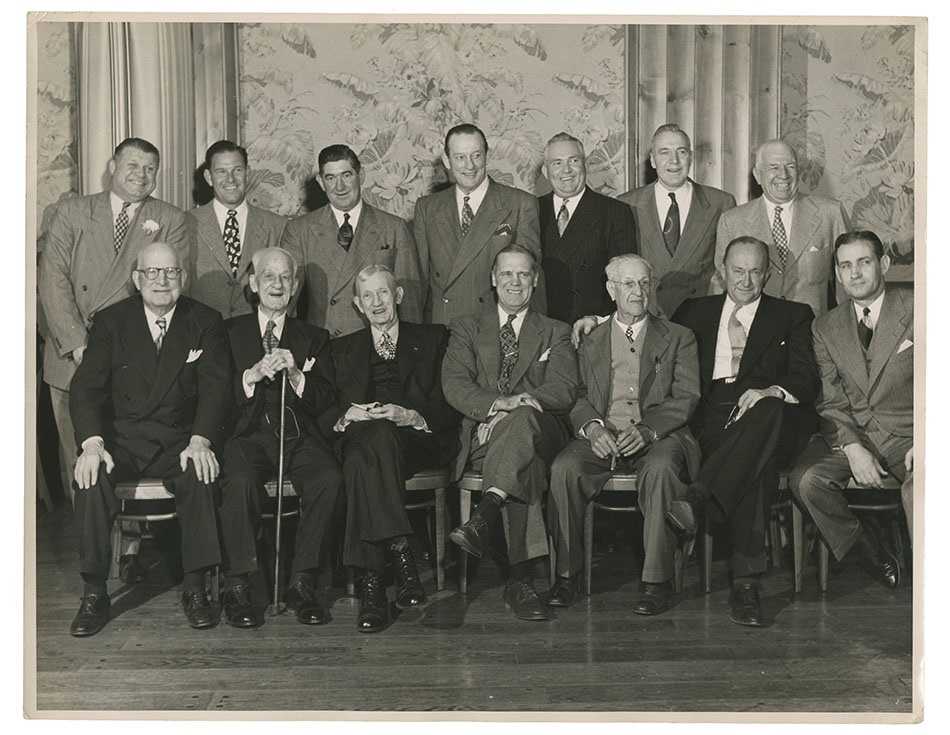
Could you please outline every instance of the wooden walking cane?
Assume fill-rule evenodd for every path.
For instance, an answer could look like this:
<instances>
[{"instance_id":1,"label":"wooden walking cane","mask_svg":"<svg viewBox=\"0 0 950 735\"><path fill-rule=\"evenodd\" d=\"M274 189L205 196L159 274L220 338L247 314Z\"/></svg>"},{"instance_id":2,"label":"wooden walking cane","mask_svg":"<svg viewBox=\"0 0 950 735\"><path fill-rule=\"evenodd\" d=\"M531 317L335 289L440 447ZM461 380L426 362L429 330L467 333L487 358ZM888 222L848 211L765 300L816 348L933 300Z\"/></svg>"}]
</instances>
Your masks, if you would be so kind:
<instances>
[{"instance_id":1,"label":"wooden walking cane","mask_svg":"<svg viewBox=\"0 0 950 735\"><path fill-rule=\"evenodd\" d=\"M280 574L281 534L283 499L285 426L286 422L286 402L287 372L285 368L281 373L280 423L279 427L278 458L278 473L276 493L277 506L275 520L274 588L273 603L268 609L268 614L274 616L279 615L286 611L280 596Z\"/></svg>"}]
</instances>

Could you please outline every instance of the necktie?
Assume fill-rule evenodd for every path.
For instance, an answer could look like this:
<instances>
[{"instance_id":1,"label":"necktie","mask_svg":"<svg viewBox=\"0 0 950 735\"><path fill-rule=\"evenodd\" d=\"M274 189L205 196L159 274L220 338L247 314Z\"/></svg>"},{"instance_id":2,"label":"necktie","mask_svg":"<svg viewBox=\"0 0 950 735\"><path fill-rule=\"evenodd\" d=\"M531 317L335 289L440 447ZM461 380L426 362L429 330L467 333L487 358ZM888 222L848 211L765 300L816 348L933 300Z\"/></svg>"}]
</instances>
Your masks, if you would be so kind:
<instances>
[{"instance_id":1,"label":"necktie","mask_svg":"<svg viewBox=\"0 0 950 735\"><path fill-rule=\"evenodd\" d=\"M678 205L674 192L669 194L671 201L663 227L663 235L666 246L671 256L675 251L680 238L680 214Z\"/></svg>"},{"instance_id":2,"label":"necktie","mask_svg":"<svg viewBox=\"0 0 950 735\"><path fill-rule=\"evenodd\" d=\"M396 355L396 346L388 332L383 332L382 336L379 342L376 346L376 350L380 357L387 361L392 361Z\"/></svg>"},{"instance_id":3,"label":"necktie","mask_svg":"<svg viewBox=\"0 0 950 735\"><path fill-rule=\"evenodd\" d=\"M337 240L338 244L346 251L348 252L354 236L354 231L352 226L350 223L350 215L347 213L344 214L344 221L339 230Z\"/></svg>"},{"instance_id":4,"label":"necktie","mask_svg":"<svg viewBox=\"0 0 950 735\"><path fill-rule=\"evenodd\" d=\"M121 210L116 217L115 228L115 250L117 254L129 228L130 221L127 211L130 205L130 202L123 202Z\"/></svg>"},{"instance_id":5,"label":"necktie","mask_svg":"<svg viewBox=\"0 0 950 735\"><path fill-rule=\"evenodd\" d=\"M873 335L873 330L870 325L870 312L869 307L863 307L863 317L858 323L858 334L864 350L868 351Z\"/></svg>"},{"instance_id":6,"label":"necktie","mask_svg":"<svg viewBox=\"0 0 950 735\"><path fill-rule=\"evenodd\" d=\"M625 331L625 335L631 345L630 350L632 352L636 352L633 346L635 339L633 330L632 325L629 325Z\"/></svg>"},{"instance_id":7,"label":"necktie","mask_svg":"<svg viewBox=\"0 0 950 735\"><path fill-rule=\"evenodd\" d=\"M776 206L774 210L774 216L772 226L772 231L773 239L777 248L782 266L786 265L789 252L787 236L784 225L781 218L782 206Z\"/></svg>"},{"instance_id":8,"label":"necktie","mask_svg":"<svg viewBox=\"0 0 950 735\"><path fill-rule=\"evenodd\" d=\"M159 328L159 334L155 341L156 353L160 354L166 333L167 322L165 318L163 317L156 319L155 323Z\"/></svg>"},{"instance_id":9,"label":"necktie","mask_svg":"<svg viewBox=\"0 0 950 735\"><path fill-rule=\"evenodd\" d=\"M460 223L462 235L463 237L467 236L474 218L474 214L469 203L470 197L466 195L463 199L463 204Z\"/></svg>"},{"instance_id":10,"label":"necktie","mask_svg":"<svg viewBox=\"0 0 950 735\"><path fill-rule=\"evenodd\" d=\"M738 373L742 355L747 341L747 336L744 328L737 318L737 313L740 307L737 304L728 321L728 330L729 338L732 354L731 366L732 376L735 377Z\"/></svg>"},{"instance_id":11,"label":"necktie","mask_svg":"<svg viewBox=\"0 0 950 735\"><path fill-rule=\"evenodd\" d=\"M569 222L569 213L566 205L568 200L564 199L557 215L557 224L559 235L563 236Z\"/></svg>"},{"instance_id":12,"label":"necktie","mask_svg":"<svg viewBox=\"0 0 950 735\"><path fill-rule=\"evenodd\" d=\"M236 217L237 211L229 208L224 227L223 236L227 254L233 278L237 275L241 252L241 239L240 241L238 222Z\"/></svg>"},{"instance_id":13,"label":"necktie","mask_svg":"<svg viewBox=\"0 0 950 735\"><path fill-rule=\"evenodd\" d=\"M278 340L274 331L276 326L275 322L272 320L268 320L263 337L263 347L266 354L271 354L278 344Z\"/></svg>"},{"instance_id":14,"label":"necktie","mask_svg":"<svg viewBox=\"0 0 950 735\"><path fill-rule=\"evenodd\" d=\"M509 314L507 321L500 331L501 365L500 375L498 383L499 392L507 396L511 392L510 379L512 370L518 359L518 342L513 328L514 314Z\"/></svg>"}]
</instances>

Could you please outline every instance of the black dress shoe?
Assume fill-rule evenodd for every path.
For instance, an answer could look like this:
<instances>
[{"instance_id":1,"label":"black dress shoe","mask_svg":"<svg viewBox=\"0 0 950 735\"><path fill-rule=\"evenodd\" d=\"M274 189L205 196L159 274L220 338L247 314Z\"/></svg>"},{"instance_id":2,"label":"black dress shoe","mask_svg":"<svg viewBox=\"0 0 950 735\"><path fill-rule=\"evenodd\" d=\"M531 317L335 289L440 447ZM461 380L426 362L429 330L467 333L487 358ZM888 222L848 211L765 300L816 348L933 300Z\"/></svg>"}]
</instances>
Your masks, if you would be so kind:
<instances>
[{"instance_id":1,"label":"black dress shoe","mask_svg":"<svg viewBox=\"0 0 950 735\"><path fill-rule=\"evenodd\" d=\"M730 604L731 608L730 619L740 625L759 627L763 627L765 623L760 602L757 585L753 583L746 583L733 589L730 595Z\"/></svg>"},{"instance_id":2,"label":"black dress shoe","mask_svg":"<svg viewBox=\"0 0 950 735\"><path fill-rule=\"evenodd\" d=\"M187 618L189 626L196 629L201 629L215 626L217 622L206 593L202 590L183 590L182 595L182 606Z\"/></svg>"},{"instance_id":3,"label":"black dress shoe","mask_svg":"<svg viewBox=\"0 0 950 735\"><path fill-rule=\"evenodd\" d=\"M670 508L666 515L666 522L677 531L685 536L694 536L697 530L700 516L705 504L705 498L695 486L691 486L686 492L682 498L672 501Z\"/></svg>"},{"instance_id":4,"label":"black dress shoe","mask_svg":"<svg viewBox=\"0 0 950 735\"><path fill-rule=\"evenodd\" d=\"M295 613L298 622L309 625L321 625L327 621L324 610L318 599L318 595L312 584L302 579L299 579L287 589L284 600L287 608Z\"/></svg>"},{"instance_id":5,"label":"black dress shoe","mask_svg":"<svg viewBox=\"0 0 950 735\"><path fill-rule=\"evenodd\" d=\"M468 553L479 559L483 556L489 544L491 522L500 509L503 502L500 497L493 493L486 493L485 497L474 510L470 519L464 524L453 530L449 536L450 540Z\"/></svg>"},{"instance_id":6,"label":"black dress shoe","mask_svg":"<svg viewBox=\"0 0 950 735\"><path fill-rule=\"evenodd\" d=\"M263 616L255 610L250 601L248 586L243 584L234 586L224 591L222 598L225 615L225 620L228 625L240 628L250 628L257 627L263 624Z\"/></svg>"},{"instance_id":7,"label":"black dress shoe","mask_svg":"<svg viewBox=\"0 0 950 735\"><path fill-rule=\"evenodd\" d=\"M80 608L70 627L70 635L77 637L88 637L97 633L108 623L111 604L108 594L101 594L92 593L82 596Z\"/></svg>"},{"instance_id":8,"label":"black dress shoe","mask_svg":"<svg viewBox=\"0 0 950 735\"><path fill-rule=\"evenodd\" d=\"M559 576L554 584L548 592L546 605L556 607L568 607L574 604L577 600L579 596L580 580L580 574L565 578Z\"/></svg>"},{"instance_id":9,"label":"black dress shoe","mask_svg":"<svg viewBox=\"0 0 950 735\"><path fill-rule=\"evenodd\" d=\"M526 620L546 620L548 615L546 610L533 586L523 581L514 580L507 583L504 592L504 600L506 607L515 618Z\"/></svg>"},{"instance_id":10,"label":"black dress shoe","mask_svg":"<svg viewBox=\"0 0 950 735\"><path fill-rule=\"evenodd\" d=\"M369 633L378 632L385 629L390 624L389 603L385 586L379 573L366 572L361 584L361 597L357 623L360 632Z\"/></svg>"},{"instance_id":11,"label":"black dress shoe","mask_svg":"<svg viewBox=\"0 0 950 735\"><path fill-rule=\"evenodd\" d=\"M148 569L140 562L138 554L128 554L120 557L119 564L119 575L121 580L128 584L138 584L148 579Z\"/></svg>"},{"instance_id":12,"label":"black dress shoe","mask_svg":"<svg viewBox=\"0 0 950 735\"><path fill-rule=\"evenodd\" d=\"M421 582L411 549L407 546L401 549L393 549L393 561L396 590L396 607L403 610L423 604L426 600L426 594Z\"/></svg>"},{"instance_id":13,"label":"black dress shoe","mask_svg":"<svg viewBox=\"0 0 950 735\"><path fill-rule=\"evenodd\" d=\"M897 558L884 547L880 532L876 526L868 523L862 523L859 543L861 550L861 565L865 572L875 581L889 589L895 589L900 584L900 568Z\"/></svg>"},{"instance_id":14,"label":"black dress shoe","mask_svg":"<svg viewBox=\"0 0 950 735\"><path fill-rule=\"evenodd\" d=\"M641 615L657 615L671 609L673 601L673 585L671 580L661 583L644 583L643 596L634 604L633 613Z\"/></svg>"}]
</instances>

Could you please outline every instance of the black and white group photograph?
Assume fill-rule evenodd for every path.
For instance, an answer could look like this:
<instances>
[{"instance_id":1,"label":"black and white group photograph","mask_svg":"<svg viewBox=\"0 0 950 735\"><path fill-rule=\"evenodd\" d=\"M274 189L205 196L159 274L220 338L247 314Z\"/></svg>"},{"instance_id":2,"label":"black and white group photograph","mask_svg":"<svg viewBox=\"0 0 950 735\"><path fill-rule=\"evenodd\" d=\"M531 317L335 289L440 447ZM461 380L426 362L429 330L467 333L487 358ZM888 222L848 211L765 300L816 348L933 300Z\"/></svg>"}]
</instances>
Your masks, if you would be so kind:
<instances>
[{"instance_id":1,"label":"black and white group photograph","mask_svg":"<svg viewBox=\"0 0 950 735\"><path fill-rule=\"evenodd\" d=\"M939 493L941 442L934 431L925 447L925 376L939 380L939 351L926 374L925 276L941 277L927 253L927 173L928 139L939 140L942 80L929 55L946 37L915 7L916 15L661 15L677 8L561 9L472 15L308 7L309 15L262 7L229 12L26 12L10 20L26 39L26 147L25 342L24 378L24 515L9 528L24 569L22 634L19 720L291 720L509 723L921 723L943 695L924 656L925 586L928 636L943 627L939 557L923 544L941 535L942 515L925 504L925 461Z\"/></svg>"}]
</instances>

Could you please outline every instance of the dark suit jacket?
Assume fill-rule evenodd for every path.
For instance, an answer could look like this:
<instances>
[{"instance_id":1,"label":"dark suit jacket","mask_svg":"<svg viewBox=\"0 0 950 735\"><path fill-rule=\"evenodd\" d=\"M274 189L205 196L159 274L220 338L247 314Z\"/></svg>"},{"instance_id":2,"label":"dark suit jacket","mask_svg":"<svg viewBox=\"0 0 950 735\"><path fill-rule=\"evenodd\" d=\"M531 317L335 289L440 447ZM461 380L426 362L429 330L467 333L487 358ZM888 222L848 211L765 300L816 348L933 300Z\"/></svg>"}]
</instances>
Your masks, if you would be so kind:
<instances>
[{"instance_id":1,"label":"dark suit jacket","mask_svg":"<svg viewBox=\"0 0 950 735\"><path fill-rule=\"evenodd\" d=\"M571 323L582 316L593 314L604 315L612 312L613 304L606 290L606 278L604 268L612 256L638 252L634 218L628 208L616 200L586 188L563 235L558 232L553 192L538 198L541 222L542 262L547 294L547 315L555 319Z\"/></svg>"},{"instance_id":2,"label":"dark suit jacket","mask_svg":"<svg viewBox=\"0 0 950 735\"><path fill-rule=\"evenodd\" d=\"M852 302L848 301L814 321L813 328L815 353L822 380L822 393L817 405L823 433L830 446L859 442L868 432L907 437L913 437L914 298L912 290L889 287L885 292L884 301L868 353L871 364L866 363L858 338L857 321Z\"/></svg>"},{"instance_id":3,"label":"dark suit jacket","mask_svg":"<svg viewBox=\"0 0 950 735\"><path fill-rule=\"evenodd\" d=\"M245 290L252 261L253 254L259 250L280 245L287 220L266 210L248 205L246 232L240 233L241 243L241 252L236 279L232 274L221 229L212 202L188 212L189 240L192 244L192 260L189 266L190 292L192 297L218 310L224 318L253 312L253 307L245 297Z\"/></svg>"},{"instance_id":4,"label":"dark suit jacket","mask_svg":"<svg viewBox=\"0 0 950 735\"><path fill-rule=\"evenodd\" d=\"M672 315L684 300L705 295L714 272L714 259L717 226L722 213L737 206L733 194L693 182L693 194L689 212L677 247L673 255L669 253L663 236L655 199L656 182L622 194L618 199L628 204L634 212L640 253L653 265L654 277L658 280L657 295L660 309L665 316Z\"/></svg>"},{"instance_id":5,"label":"dark suit jacket","mask_svg":"<svg viewBox=\"0 0 950 735\"><path fill-rule=\"evenodd\" d=\"M317 425L318 416L336 401L336 391L331 381L332 369L327 331L287 316L278 346L290 350L298 368L305 372L304 394L299 398L288 383L286 395L288 404L293 410L301 429L313 438L320 439L321 433ZM263 341L256 312L231 318L224 325L229 339L231 356L235 370L233 394L238 414L235 419L231 436L236 437L245 434L257 424L263 410L265 385L262 381L256 385L253 397L247 398L243 386L243 373L264 357Z\"/></svg>"},{"instance_id":6,"label":"dark suit jacket","mask_svg":"<svg viewBox=\"0 0 950 735\"><path fill-rule=\"evenodd\" d=\"M813 404L819 393L820 381L811 341L811 326L814 316L811 308L804 304L779 299L763 294L748 335L735 383L737 395L750 388L764 389L776 384L792 394L804 408ZM712 382L719 323L725 299L723 294L688 300L682 304L673 317L673 321L691 329L697 337L700 369L701 393L704 398L708 395ZM703 406L702 402L692 424L695 428L702 424Z\"/></svg>"},{"instance_id":7,"label":"dark suit jacket","mask_svg":"<svg viewBox=\"0 0 950 735\"><path fill-rule=\"evenodd\" d=\"M353 285L356 275L365 267L376 264L386 265L394 272L398 285L404 289L403 300L399 308L401 318L422 321L423 279L419 256L407 224L400 218L364 203L349 251L344 251L337 242L339 228L329 205L289 222L284 240L284 247L292 253L305 274L303 286L307 291L307 309L303 316L308 323L327 329L332 338L358 331L366 327L368 323L353 303Z\"/></svg>"},{"instance_id":8,"label":"dark suit jacket","mask_svg":"<svg viewBox=\"0 0 950 735\"><path fill-rule=\"evenodd\" d=\"M69 356L72 351L86 344L88 331L96 312L136 293L130 277L137 257L146 245L159 241L168 243L178 250L182 263L187 265L190 259L184 212L168 203L149 197L137 208L120 252L116 255L114 244L114 221L108 191L93 195L73 198L60 202L49 229L46 247L39 265L38 281L39 293L48 322L50 338L46 342L44 358L44 379L52 386L67 390L76 366Z\"/></svg>"},{"instance_id":9,"label":"dark suit jacket","mask_svg":"<svg viewBox=\"0 0 950 735\"><path fill-rule=\"evenodd\" d=\"M488 304L494 301L490 277L492 264L498 251L514 242L534 252L540 265L542 256L540 244L537 200L532 194L489 180L488 190L463 243L455 186L417 200L415 208L414 233L428 293L425 303L425 320L432 323L449 324L455 317L476 311L481 303ZM532 308L545 314L544 279L542 275L532 300Z\"/></svg>"},{"instance_id":10,"label":"dark suit jacket","mask_svg":"<svg viewBox=\"0 0 950 735\"><path fill-rule=\"evenodd\" d=\"M451 335L442 368L442 383L448 402L463 414L460 432L461 449L456 463L455 476L461 476L471 448L471 430L476 423L486 421L492 404L501 395L497 388L500 371L500 328L497 304L485 304L477 313L456 318L450 326ZM540 403L544 411L561 414L566 418L575 401L578 381L577 360L570 339L570 326L529 309L519 336L519 357L510 376L511 394L527 392Z\"/></svg>"},{"instance_id":11,"label":"dark suit jacket","mask_svg":"<svg viewBox=\"0 0 950 735\"><path fill-rule=\"evenodd\" d=\"M223 443L225 418L231 404L231 372L226 338L220 315L214 310L187 297L179 299L159 357L155 352L141 297L137 295L100 311L94 318L87 348L70 386L70 407L78 447L90 436L102 436L108 449L118 443L144 466L160 455L176 455L184 449L193 435L205 436L218 451Z\"/></svg>"}]
</instances>

